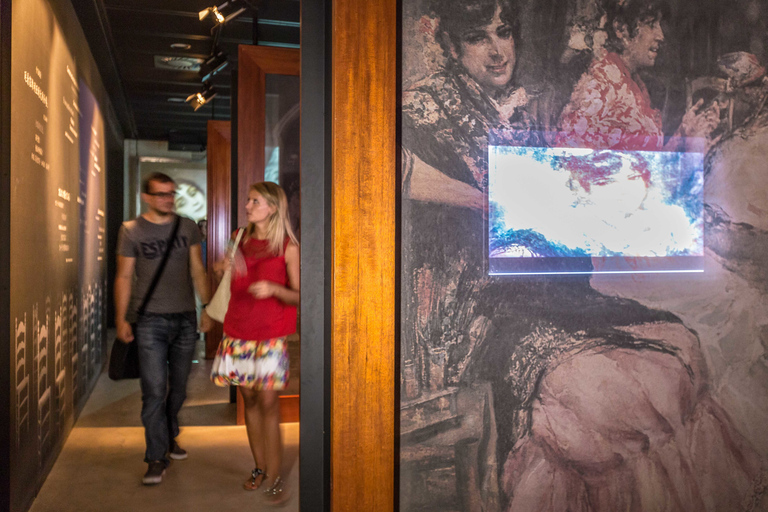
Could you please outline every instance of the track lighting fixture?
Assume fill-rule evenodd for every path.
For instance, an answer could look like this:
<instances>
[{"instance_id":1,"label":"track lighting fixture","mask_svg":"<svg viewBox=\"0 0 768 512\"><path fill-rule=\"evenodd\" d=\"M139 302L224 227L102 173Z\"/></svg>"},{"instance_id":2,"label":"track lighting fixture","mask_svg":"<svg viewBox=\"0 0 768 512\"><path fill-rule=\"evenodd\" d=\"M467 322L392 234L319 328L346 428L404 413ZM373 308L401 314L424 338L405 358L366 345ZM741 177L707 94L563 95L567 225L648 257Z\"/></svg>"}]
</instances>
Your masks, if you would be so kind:
<instances>
[{"instance_id":1,"label":"track lighting fixture","mask_svg":"<svg viewBox=\"0 0 768 512\"><path fill-rule=\"evenodd\" d=\"M206 82L203 86L202 90L187 97L186 102L190 104L193 108L196 111L211 100L217 95L217 91L212 87L210 83Z\"/></svg>"},{"instance_id":2,"label":"track lighting fixture","mask_svg":"<svg viewBox=\"0 0 768 512\"><path fill-rule=\"evenodd\" d=\"M249 7L248 2L244 3L239 0L229 0L218 6L208 7L199 12L199 19L202 20L206 18L211 13L218 24L223 24L233 19L241 14Z\"/></svg>"},{"instance_id":3,"label":"track lighting fixture","mask_svg":"<svg viewBox=\"0 0 768 512\"><path fill-rule=\"evenodd\" d=\"M200 66L199 74L200 74L202 82L206 82L218 73L228 65L227 56L221 50L215 49L212 55L205 60Z\"/></svg>"}]
</instances>

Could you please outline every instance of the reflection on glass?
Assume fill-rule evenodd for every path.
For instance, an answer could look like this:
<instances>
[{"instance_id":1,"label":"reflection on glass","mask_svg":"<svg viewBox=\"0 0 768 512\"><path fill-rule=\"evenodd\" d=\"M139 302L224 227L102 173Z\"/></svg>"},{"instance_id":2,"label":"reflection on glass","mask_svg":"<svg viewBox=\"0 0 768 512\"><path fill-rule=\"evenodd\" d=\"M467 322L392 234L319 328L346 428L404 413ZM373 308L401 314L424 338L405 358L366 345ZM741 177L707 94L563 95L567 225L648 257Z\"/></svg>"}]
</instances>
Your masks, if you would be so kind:
<instances>
[{"instance_id":1,"label":"reflection on glass","mask_svg":"<svg viewBox=\"0 0 768 512\"><path fill-rule=\"evenodd\" d=\"M298 76L266 74L265 128L265 180L280 184L286 192L288 200L290 217L294 225L297 236L300 237L299 215L300 217L299 200L300 104L300 80Z\"/></svg>"}]
</instances>

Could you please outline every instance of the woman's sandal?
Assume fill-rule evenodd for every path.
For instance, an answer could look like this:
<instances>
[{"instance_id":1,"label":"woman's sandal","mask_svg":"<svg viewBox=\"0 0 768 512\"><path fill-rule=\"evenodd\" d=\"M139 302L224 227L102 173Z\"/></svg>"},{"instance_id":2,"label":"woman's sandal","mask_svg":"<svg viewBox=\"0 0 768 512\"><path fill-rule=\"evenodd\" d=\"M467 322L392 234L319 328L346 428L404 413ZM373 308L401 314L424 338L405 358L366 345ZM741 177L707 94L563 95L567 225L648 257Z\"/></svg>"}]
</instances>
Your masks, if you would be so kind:
<instances>
[{"instance_id":1,"label":"woman's sandal","mask_svg":"<svg viewBox=\"0 0 768 512\"><path fill-rule=\"evenodd\" d=\"M281 477L277 476L271 486L263 491L268 504L276 506L284 505L290 497L288 492L284 488L284 483Z\"/></svg>"},{"instance_id":2,"label":"woman's sandal","mask_svg":"<svg viewBox=\"0 0 768 512\"><path fill-rule=\"evenodd\" d=\"M245 490L253 491L259 488L263 482L267 475L262 470L258 468L254 468L251 473L250 478L245 482L243 486Z\"/></svg>"}]
</instances>

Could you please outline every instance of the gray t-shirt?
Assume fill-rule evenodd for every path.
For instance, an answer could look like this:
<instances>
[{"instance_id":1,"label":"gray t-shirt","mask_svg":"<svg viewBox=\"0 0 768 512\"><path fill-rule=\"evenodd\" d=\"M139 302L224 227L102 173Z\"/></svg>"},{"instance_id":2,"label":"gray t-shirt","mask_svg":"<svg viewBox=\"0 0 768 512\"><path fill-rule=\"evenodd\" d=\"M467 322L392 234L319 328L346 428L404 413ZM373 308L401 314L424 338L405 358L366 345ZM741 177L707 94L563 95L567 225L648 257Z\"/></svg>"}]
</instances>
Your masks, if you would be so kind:
<instances>
[{"instance_id":1,"label":"gray t-shirt","mask_svg":"<svg viewBox=\"0 0 768 512\"><path fill-rule=\"evenodd\" d=\"M130 323L136 320L136 314L164 254L167 241L173 229L174 221L164 224L155 224L142 217L122 223L119 234L117 250L119 255L136 259L135 276L127 319ZM195 297L189 262L189 254L191 246L202 243L200 233L195 221L181 216L175 243L159 281L147 306L145 312L150 313L176 313L195 311Z\"/></svg>"}]
</instances>

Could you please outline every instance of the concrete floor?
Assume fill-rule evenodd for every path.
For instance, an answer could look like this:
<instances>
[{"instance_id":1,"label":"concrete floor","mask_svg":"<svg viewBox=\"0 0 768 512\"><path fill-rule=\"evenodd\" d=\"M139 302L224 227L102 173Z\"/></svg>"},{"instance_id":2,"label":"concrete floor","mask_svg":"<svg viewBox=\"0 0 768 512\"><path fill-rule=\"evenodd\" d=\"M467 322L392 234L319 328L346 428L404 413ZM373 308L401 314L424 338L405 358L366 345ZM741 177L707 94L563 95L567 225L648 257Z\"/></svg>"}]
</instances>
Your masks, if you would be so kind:
<instances>
[{"instance_id":1,"label":"concrete floor","mask_svg":"<svg viewBox=\"0 0 768 512\"><path fill-rule=\"evenodd\" d=\"M141 406L138 380L114 382L102 375L66 442L60 455L31 508L30 512L129 512L140 510L144 512L269 510L273 508L264 503L259 491L251 492L243 490L242 485L253 466L245 429L235 425L235 404L229 404L229 389L215 387L208 379L210 362L200 358L193 366L188 388L188 398L180 415L181 431L178 443L189 452L189 459L171 464L162 483L157 486L143 486L140 481L147 465L143 462L144 436L139 416ZM299 423L282 424L282 430L285 447L283 476L291 496L281 510L298 510L298 461Z\"/></svg>"}]
</instances>

